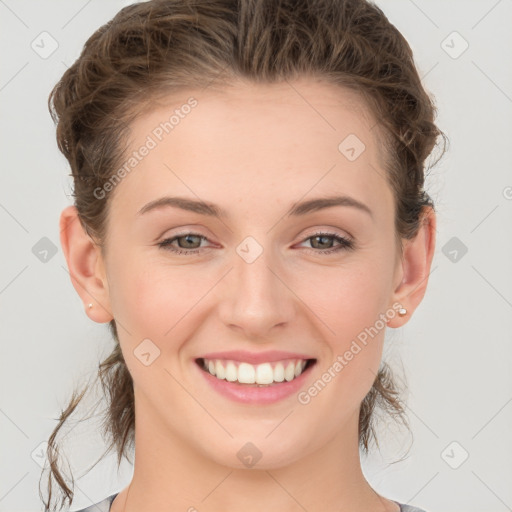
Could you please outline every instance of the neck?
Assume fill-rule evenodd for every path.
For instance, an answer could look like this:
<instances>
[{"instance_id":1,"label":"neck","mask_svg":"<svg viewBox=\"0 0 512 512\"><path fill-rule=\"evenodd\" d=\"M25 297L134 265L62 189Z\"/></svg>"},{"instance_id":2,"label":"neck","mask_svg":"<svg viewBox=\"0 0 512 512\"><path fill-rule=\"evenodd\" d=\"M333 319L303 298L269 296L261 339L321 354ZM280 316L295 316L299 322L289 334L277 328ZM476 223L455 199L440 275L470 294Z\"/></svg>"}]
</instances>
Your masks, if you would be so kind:
<instances>
[{"instance_id":1,"label":"neck","mask_svg":"<svg viewBox=\"0 0 512 512\"><path fill-rule=\"evenodd\" d=\"M378 495L367 482L361 470L358 441L358 413L354 415L338 434L320 449L302 456L298 454L294 461L285 465L263 469L249 468L239 469L220 464L202 453L182 439L173 436L166 429L155 429L155 419L140 414L135 418L146 418L145 422L136 420L136 448L133 478L129 486L117 495L110 512L168 512L173 509L191 512L217 512L221 510L242 510L246 512L255 512L263 510L279 510L283 512L312 512L330 510L397 512L399 508L396 504Z\"/></svg>"}]
</instances>

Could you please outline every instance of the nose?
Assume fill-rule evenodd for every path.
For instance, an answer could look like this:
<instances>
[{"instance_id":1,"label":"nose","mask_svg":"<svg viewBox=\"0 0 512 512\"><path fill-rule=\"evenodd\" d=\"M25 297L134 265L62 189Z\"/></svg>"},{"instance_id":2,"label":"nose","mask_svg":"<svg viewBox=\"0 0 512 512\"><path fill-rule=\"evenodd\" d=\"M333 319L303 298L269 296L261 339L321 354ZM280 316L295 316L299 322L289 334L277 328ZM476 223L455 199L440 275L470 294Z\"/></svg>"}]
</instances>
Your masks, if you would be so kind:
<instances>
[{"instance_id":1,"label":"nose","mask_svg":"<svg viewBox=\"0 0 512 512\"><path fill-rule=\"evenodd\" d=\"M234 259L234 268L223 281L223 295L219 309L220 317L225 326L237 332L238 337L259 341L272 337L274 328L279 327L283 328L291 323L295 314L295 303L296 297L286 283L286 279L275 258L271 258L270 251L265 251L254 261L249 263L237 255Z\"/></svg>"}]
</instances>

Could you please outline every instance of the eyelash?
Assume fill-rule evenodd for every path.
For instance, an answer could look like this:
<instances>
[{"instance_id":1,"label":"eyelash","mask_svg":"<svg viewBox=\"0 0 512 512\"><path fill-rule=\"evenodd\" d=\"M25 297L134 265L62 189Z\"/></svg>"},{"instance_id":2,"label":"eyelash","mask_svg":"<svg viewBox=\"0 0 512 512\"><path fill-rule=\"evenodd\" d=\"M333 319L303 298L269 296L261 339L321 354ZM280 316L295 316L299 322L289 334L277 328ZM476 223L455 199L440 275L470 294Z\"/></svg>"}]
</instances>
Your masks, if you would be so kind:
<instances>
[{"instance_id":1,"label":"eyelash","mask_svg":"<svg viewBox=\"0 0 512 512\"><path fill-rule=\"evenodd\" d=\"M322 232L318 232L302 240L305 241L317 237L329 237L338 242L340 244L336 247L324 250L319 249L309 248L309 251L318 254L325 255L335 253L344 250L354 250L354 242L349 239L333 233ZM201 252L201 248L191 249L178 249L171 247L171 243L176 240L188 236L195 236L199 237L203 240L209 240L205 237L197 233L187 232L164 240L157 244L159 247L176 254L181 255L193 255Z\"/></svg>"}]
</instances>

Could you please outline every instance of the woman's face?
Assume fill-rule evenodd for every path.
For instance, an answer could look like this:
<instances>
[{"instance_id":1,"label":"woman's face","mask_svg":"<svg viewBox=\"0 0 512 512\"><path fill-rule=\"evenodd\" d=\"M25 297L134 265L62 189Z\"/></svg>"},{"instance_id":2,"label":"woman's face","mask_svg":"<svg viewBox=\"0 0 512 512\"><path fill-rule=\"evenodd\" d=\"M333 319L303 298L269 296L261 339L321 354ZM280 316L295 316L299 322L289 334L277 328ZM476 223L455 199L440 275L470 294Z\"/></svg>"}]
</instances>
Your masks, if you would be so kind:
<instances>
[{"instance_id":1,"label":"woman's face","mask_svg":"<svg viewBox=\"0 0 512 512\"><path fill-rule=\"evenodd\" d=\"M137 428L161 442L165 440L187 446L197 454L232 467L249 467L256 459L260 468L280 467L319 449L344 433L354 443L360 403L371 388L380 364L386 319L397 318L394 292L403 275L395 242L393 194L385 178L376 124L353 93L327 84L304 80L276 85L238 85L222 91L207 89L169 97L169 102L134 122L129 156L122 181L112 186L105 260L110 309L117 323L122 351L135 385ZM167 205L149 209L151 202L167 197L183 199ZM293 364L311 359L297 381ZM236 382L255 378L265 386ZM213 376L202 365L204 358L208 366L220 376ZM338 197L329 206L318 201Z\"/></svg>"}]
</instances>

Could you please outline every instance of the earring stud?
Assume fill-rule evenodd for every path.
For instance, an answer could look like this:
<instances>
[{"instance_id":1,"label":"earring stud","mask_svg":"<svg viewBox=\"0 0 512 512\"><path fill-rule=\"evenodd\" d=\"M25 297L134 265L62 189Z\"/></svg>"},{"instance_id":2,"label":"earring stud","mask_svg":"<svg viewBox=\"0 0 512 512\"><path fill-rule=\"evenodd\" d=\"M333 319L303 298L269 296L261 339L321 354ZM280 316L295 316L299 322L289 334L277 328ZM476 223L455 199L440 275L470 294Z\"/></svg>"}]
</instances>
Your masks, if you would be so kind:
<instances>
[{"instance_id":1,"label":"earring stud","mask_svg":"<svg viewBox=\"0 0 512 512\"><path fill-rule=\"evenodd\" d=\"M407 309L403 307L399 309L398 314L401 316L405 316L407 313Z\"/></svg>"},{"instance_id":2,"label":"earring stud","mask_svg":"<svg viewBox=\"0 0 512 512\"><path fill-rule=\"evenodd\" d=\"M93 304L91 303L90 304L89 302L88 307L90 310L93 306Z\"/></svg>"}]
</instances>

